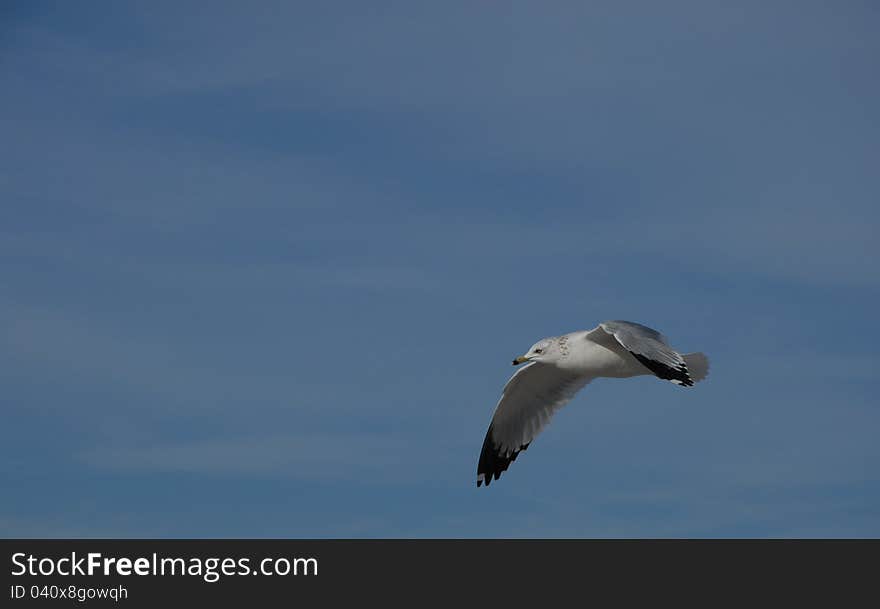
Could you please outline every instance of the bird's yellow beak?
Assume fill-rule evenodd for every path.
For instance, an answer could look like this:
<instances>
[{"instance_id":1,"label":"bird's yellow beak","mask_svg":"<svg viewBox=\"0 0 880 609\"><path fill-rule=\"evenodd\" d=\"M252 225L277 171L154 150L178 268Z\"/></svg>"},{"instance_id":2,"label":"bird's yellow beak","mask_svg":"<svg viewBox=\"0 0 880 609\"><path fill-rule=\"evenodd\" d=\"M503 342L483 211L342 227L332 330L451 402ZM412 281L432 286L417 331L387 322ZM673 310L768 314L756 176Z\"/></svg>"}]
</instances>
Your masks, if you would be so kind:
<instances>
[{"instance_id":1,"label":"bird's yellow beak","mask_svg":"<svg viewBox=\"0 0 880 609\"><path fill-rule=\"evenodd\" d=\"M529 360L524 356L520 356L516 358L515 358L512 363L515 366L521 364Z\"/></svg>"}]
</instances>

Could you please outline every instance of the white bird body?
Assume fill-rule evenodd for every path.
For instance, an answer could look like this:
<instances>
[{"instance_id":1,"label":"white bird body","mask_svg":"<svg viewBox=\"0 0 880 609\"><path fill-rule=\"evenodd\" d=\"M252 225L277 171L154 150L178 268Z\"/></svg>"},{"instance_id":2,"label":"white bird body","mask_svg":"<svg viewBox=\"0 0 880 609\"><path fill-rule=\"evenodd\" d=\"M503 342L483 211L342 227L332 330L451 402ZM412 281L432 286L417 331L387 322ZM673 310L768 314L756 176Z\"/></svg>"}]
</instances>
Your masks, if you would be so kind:
<instances>
[{"instance_id":1,"label":"white bird body","mask_svg":"<svg viewBox=\"0 0 880 609\"><path fill-rule=\"evenodd\" d=\"M625 378L652 373L638 362L618 344L616 349L611 345L606 345L585 339L590 332L580 331L558 337L567 341L581 341L585 343L584 347L576 352L572 352L565 358L555 364L559 369L567 370L593 378L605 377L612 378Z\"/></svg>"},{"instance_id":2,"label":"white bird body","mask_svg":"<svg viewBox=\"0 0 880 609\"><path fill-rule=\"evenodd\" d=\"M643 325L624 321L607 321L588 331L579 331L538 341L526 353L513 361L514 365L526 363L507 381L485 437L478 465L477 485L486 484L499 477L540 432L555 412L563 406L583 387L597 377L624 378L652 374L676 384L689 387L706 377L709 366L707 357L701 353L680 354L672 349L662 334Z\"/></svg>"}]
</instances>

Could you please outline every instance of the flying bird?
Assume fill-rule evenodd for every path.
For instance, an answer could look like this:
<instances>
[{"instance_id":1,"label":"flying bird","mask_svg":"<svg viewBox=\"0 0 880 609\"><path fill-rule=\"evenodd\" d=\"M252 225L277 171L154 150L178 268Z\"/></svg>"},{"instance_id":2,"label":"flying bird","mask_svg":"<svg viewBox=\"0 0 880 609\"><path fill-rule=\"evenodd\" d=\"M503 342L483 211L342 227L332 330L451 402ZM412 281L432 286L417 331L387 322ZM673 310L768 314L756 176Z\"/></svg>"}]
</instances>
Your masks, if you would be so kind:
<instances>
[{"instance_id":1,"label":"flying bird","mask_svg":"<svg viewBox=\"0 0 880 609\"><path fill-rule=\"evenodd\" d=\"M709 359L702 353L681 354L671 348L664 336L655 330L637 323L616 320L600 323L596 328L543 339L534 344L526 353L513 360L513 365L526 364L514 373L504 387L484 440L477 467L477 486L488 485L502 474L548 423L553 414L573 398L576 393L593 379L602 377L625 378L650 374L684 387L690 387L708 375Z\"/></svg>"}]
</instances>

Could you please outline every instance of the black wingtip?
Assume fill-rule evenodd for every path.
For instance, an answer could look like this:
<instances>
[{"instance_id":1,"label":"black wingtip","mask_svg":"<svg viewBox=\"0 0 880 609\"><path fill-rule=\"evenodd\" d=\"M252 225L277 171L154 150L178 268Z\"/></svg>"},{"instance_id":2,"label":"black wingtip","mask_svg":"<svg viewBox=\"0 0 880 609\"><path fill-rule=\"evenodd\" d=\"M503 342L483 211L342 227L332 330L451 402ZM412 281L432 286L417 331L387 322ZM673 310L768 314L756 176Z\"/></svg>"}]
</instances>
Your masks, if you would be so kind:
<instances>
[{"instance_id":1,"label":"black wingtip","mask_svg":"<svg viewBox=\"0 0 880 609\"><path fill-rule=\"evenodd\" d=\"M660 362L647 358L640 354L630 351L631 354L641 363L658 377L686 387L692 387L694 383L690 376L687 366L683 363L674 368Z\"/></svg>"},{"instance_id":2,"label":"black wingtip","mask_svg":"<svg viewBox=\"0 0 880 609\"><path fill-rule=\"evenodd\" d=\"M519 452L527 449L530 443L523 444L519 449L509 452L502 452L495 442L493 436L493 427L490 425L484 440L478 464L477 488L484 484L487 488L493 480L498 480L503 472L507 470L511 463L516 460Z\"/></svg>"}]
</instances>

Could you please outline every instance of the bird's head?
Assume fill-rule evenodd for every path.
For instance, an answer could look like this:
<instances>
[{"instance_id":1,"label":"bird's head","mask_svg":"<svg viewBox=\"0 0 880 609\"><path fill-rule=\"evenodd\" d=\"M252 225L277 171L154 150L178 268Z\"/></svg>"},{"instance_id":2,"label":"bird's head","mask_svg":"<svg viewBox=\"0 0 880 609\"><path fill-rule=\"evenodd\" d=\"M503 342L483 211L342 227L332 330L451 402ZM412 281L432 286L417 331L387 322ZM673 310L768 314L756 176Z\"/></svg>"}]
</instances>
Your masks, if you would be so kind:
<instances>
[{"instance_id":1,"label":"bird's head","mask_svg":"<svg viewBox=\"0 0 880 609\"><path fill-rule=\"evenodd\" d=\"M514 359L513 364L514 366L531 361L537 361L547 363L552 363L557 361L561 354L557 339L553 338L545 338L536 343L524 354Z\"/></svg>"}]
</instances>

